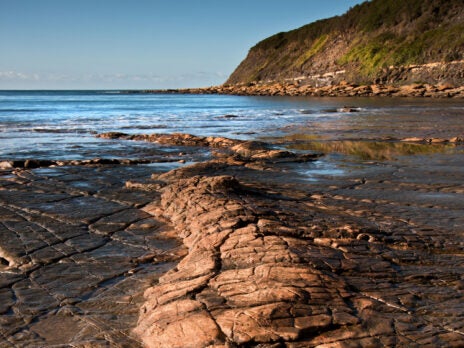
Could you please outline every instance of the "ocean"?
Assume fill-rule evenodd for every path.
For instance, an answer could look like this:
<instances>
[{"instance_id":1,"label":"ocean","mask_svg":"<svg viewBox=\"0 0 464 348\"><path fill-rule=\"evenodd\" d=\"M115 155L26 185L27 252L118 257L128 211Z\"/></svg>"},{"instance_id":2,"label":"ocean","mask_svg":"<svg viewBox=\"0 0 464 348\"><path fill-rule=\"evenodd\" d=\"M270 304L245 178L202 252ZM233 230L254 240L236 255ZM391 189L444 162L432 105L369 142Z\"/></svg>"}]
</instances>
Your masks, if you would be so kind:
<instances>
[{"instance_id":1,"label":"ocean","mask_svg":"<svg viewBox=\"0 0 464 348\"><path fill-rule=\"evenodd\" d=\"M259 139L296 134L306 134L333 139L343 138L364 139L419 137L451 137L464 135L464 102L460 100L400 99L386 98L316 98L294 97L263 97L216 95L150 94L129 94L118 91L0 91L0 160L32 159L88 159L92 158L137 157L147 153L142 150L154 145L136 142L112 141L96 138L97 133L113 131L132 134L143 133L167 133L180 132L203 136L220 136L242 139ZM350 107L352 112L347 112L346 107Z\"/></svg>"}]
</instances>

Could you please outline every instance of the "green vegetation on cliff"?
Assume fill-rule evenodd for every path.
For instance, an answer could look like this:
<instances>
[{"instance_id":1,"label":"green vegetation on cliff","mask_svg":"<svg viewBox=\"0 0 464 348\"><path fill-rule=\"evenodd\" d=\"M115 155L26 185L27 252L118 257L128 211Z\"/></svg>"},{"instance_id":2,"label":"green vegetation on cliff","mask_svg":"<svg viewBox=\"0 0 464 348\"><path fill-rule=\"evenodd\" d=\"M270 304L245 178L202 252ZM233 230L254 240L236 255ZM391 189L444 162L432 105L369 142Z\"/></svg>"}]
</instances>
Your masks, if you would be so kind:
<instances>
[{"instance_id":1,"label":"green vegetation on cliff","mask_svg":"<svg viewBox=\"0 0 464 348\"><path fill-rule=\"evenodd\" d=\"M356 82L371 81L380 76L383 70L388 67L437 62L447 62L464 59L464 0L372 0L353 7L344 15L318 21L285 33L279 33L264 40L251 48L247 57L232 74L226 83L246 83L254 81L278 80L323 74L327 72L345 71L347 77Z\"/></svg>"}]
</instances>

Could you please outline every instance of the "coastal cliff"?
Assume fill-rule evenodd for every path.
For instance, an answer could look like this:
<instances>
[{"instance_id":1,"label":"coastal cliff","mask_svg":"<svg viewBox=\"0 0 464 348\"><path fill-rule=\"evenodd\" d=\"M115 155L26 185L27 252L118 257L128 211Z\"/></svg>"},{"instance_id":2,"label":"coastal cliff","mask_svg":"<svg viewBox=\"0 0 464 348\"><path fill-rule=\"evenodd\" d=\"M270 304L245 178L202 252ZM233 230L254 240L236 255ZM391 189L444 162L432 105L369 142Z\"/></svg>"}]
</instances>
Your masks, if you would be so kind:
<instances>
[{"instance_id":1,"label":"coastal cliff","mask_svg":"<svg viewBox=\"0 0 464 348\"><path fill-rule=\"evenodd\" d=\"M364 85L377 84L399 85L419 83L436 85L446 83L458 86L464 85L464 1L458 0L372 0L353 7L346 14L318 21L288 32L279 33L264 40L251 48L247 56L230 76L225 85L232 85L256 83L284 83L295 82L316 87L335 85L345 82Z\"/></svg>"}]
</instances>

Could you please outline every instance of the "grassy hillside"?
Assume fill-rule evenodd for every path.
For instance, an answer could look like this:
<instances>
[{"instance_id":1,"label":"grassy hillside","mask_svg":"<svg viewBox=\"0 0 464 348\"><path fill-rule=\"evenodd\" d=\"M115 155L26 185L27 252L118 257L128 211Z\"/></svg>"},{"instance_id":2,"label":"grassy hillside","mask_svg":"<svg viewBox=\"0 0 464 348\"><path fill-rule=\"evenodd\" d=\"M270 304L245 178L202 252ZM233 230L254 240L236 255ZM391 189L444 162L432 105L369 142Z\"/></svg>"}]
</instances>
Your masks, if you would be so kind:
<instances>
[{"instance_id":1,"label":"grassy hillside","mask_svg":"<svg viewBox=\"0 0 464 348\"><path fill-rule=\"evenodd\" d=\"M249 50L249 54L230 77L227 83L245 83L255 81L278 80L325 73L344 69L348 77L358 82L371 81L386 67L435 62L446 62L464 59L464 0L372 0L353 7L344 15L318 21L288 32L276 34L262 41Z\"/></svg>"}]
</instances>

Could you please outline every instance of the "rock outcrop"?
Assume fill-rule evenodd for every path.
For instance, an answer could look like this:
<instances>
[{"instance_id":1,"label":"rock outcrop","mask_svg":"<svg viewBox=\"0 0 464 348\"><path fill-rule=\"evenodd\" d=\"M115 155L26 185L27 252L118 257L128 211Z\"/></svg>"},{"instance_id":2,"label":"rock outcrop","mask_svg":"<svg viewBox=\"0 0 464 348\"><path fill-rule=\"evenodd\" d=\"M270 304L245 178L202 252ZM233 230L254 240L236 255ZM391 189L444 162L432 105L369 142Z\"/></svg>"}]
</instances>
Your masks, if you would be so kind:
<instances>
[{"instance_id":1,"label":"rock outcrop","mask_svg":"<svg viewBox=\"0 0 464 348\"><path fill-rule=\"evenodd\" d=\"M161 278L159 284L145 293L148 300L142 309L138 325L134 332L149 346L160 347L205 347L211 345L222 345L226 343L249 344L285 341L294 341L308 333L329 331L341 324L355 324L359 322L349 304L344 302L350 295L344 282L330 274L308 266L303 250L308 247L306 242L299 241L297 231L293 231L273 210L272 203L241 184L233 176L216 176L219 171L256 162L314 160L318 156L310 155L297 155L287 151L272 149L269 144L253 141L233 141L229 139L208 139L176 134L171 141L178 143L178 139L189 139L184 144L209 146L217 144L234 144L219 159L182 168L153 177L159 183L166 180L163 190L159 207L156 203L145 209L159 218L172 222L190 253L179 263L174 272L170 272ZM148 141L167 140L167 136L145 136ZM267 204L259 206L262 198ZM327 308L326 303L331 303L333 307Z\"/></svg>"},{"instance_id":2,"label":"rock outcrop","mask_svg":"<svg viewBox=\"0 0 464 348\"><path fill-rule=\"evenodd\" d=\"M123 187L126 180L140 180L151 175L152 169L142 166L114 165L95 166L67 166L0 170L0 347L141 347L140 340L130 335L131 328L136 324L139 309L143 302L143 291L180 260L187 253L172 228L143 211L142 207L159 196L157 192L142 192Z\"/></svg>"},{"instance_id":3,"label":"rock outcrop","mask_svg":"<svg viewBox=\"0 0 464 348\"><path fill-rule=\"evenodd\" d=\"M248 165L253 163L262 164L266 164L286 162L304 162L313 161L322 155L310 153L304 154L299 154L277 148L270 144L258 141L249 141L233 139L222 137L202 137L184 133L162 134L142 134L130 135L123 133L113 132L97 134L97 137L108 139L120 139L142 141L146 141L166 145L175 145L187 147L205 147L220 150L212 153L214 156L221 159L221 161L241 165Z\"/></svg>"},{"instance_id":4,"label":"rock outcrop","mask_svg":"<svg viewBox=\"0 0 464 348\"><path fill-rule=\"evenodd\" d=\"M423 214L419 198L408 211L407 204L394 195L396 184L385 184L378 198L372 198L387 177L392 178L389 173L377 173L348 185L335 182L319 193L308 196L299 191L298 185L272 185L256 171L252 182L242 173L232 176L226 173L237 173L233 165L213 161L185 167L154 177L166 183L160 198L145 209L157 218L169 220L188 249L188 255L172 270L160 277L159 282L145 292L146 301L140 312L139 321L135 331L147 347L233 347L237 346L280 347L384 346L415 347L426 345L460 346L464 338L462 327L462 306L456 303L461 296L454 291L463 287L458 278L451 275L446 259L459 267L451 249L443 250L449 232L428 229L419 216L406 222L407 214ZM426 277L433 277L430 272L442 274L443 286ZM421 184L416 184L415 190L428 190ZM397 216L392 219L388 211L394 211ZM457 248L462 251L462 237Z\"/></svg>"},{"instance_id":5,"label":"rock outcrop","mask_svg":"<svg viewBox=\"0 0 464 348\"><path fill-rule=\"evenodd\" d=\"M227 343L248 344L294 341L308 334L331 331L341 325L357 325L359 321L349 303L350 293L342 279L307 264L306 253L311 247L308 243L299 239L297 232L262 207L257 211L251 208L255 202L246 196L256 196L230 176L209 177L195 177L175 181L165 189L161 199L160 214L174 223L190 254L179 263L175 271L168 273L160 279L160 284L146 292L147 303L143 307L136 332L141 336L147 346L170 347L203 347ZM318 252L330 254L330 250L312 245Z\"/></svg>"},{"instance_id":6,"label":"rock outcrop","mask_svg":"<svg viewBox=\"0 0 464 348\"><path fill-rule=\"evenodd\" d=\"M127 93L163 93L196 94L222 94L239 95L262 96L300 96L323 97L410 97L433 98L464 98L464 87L460 85L448 84L428 84L416 83L403 85L377 84L362 85L350 83L343 81L339 83L318 87L296 81L287 81L285 82L272 82L258 83L238 84L186 89L172 90L168 91L162 90L131 91Z\"/></svg>"},{"instance_id":7,"label":"rock outcrop","mask_svg":"<svg viewBox=\"0 0 464 348\"><path fill-rule=\"evenodd\" d=\"M69 346L84 347L293 347L413 347L434 346L461 347L464 339L463 274L464 237L461 232L464 225L464 183L464 158L459 151L380 162L344 162L346 172L342 175L303 174L318 166L310 162L318 156L294 154L261 142L248 142L223 139L224 147L213 147L220 139L197 140L216 154L213 159L152 174L155 166L92 163L84 166L55 166L42 163L36 168L21 166L0 169L0 346L29 347ZM186 139L190 145L193 135L174 135L171 140ZM308 161L303 171L293 162Z\"/></svg>"},{"instance_id":8,"label":"rock outcrop","mask_svg":"<svg viewBox=\"0 0 464 348\"><path fill-rule=\"evenodd\" d=\"M97 137L107 139L121 139L139 141L144 141L167 145L194 146L221 148L228 148L241 143L243 141L221 137L204 137L181 133L177 133L165 134L161 133L147 134L139 134L131 135L119 132L109 132L107 133L102 133L97 135Z\"/></svg>"}]
</instances>

